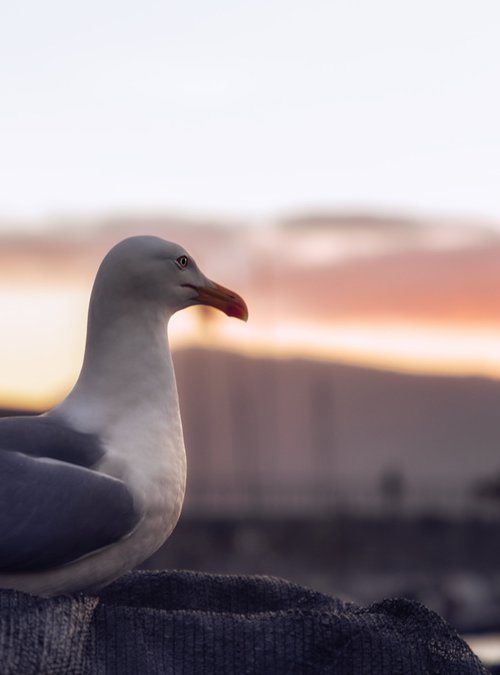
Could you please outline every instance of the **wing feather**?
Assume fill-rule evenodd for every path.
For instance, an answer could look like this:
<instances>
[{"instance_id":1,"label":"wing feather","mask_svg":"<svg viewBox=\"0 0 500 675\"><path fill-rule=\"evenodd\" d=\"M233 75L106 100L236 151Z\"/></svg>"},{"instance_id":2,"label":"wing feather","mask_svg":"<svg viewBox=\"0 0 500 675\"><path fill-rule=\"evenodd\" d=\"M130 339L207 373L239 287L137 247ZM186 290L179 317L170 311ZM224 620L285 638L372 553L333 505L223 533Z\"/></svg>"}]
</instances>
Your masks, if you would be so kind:
<instances>
[{"instance_id":1,"label":"wing feather","mask_svg":"<svg viewBox=\"0 0 500 675\"><path fill-rule=\"evenodd\" d=\"M16 451L0 449L0 572L12 572L38 571L65 564L119 540L131 532L140 519L140 514L135 508L132 494L122 481L85 468L57 460L30 456Z\"/></svg>"},{"instance_id":2,"label":"wing feather","mask_svg":"<svg viewBox=\"0 0 500 675\"><path fill-rule=\"evenodd\" d=\"M47 457L90 468L97 465L105 452L98 436L94 434L80 432L70 427L62 420L56 417L52 412L46 415L8 417L0 419L0 449L16 451L35 457Z\"/></svg>"}]
</instances>

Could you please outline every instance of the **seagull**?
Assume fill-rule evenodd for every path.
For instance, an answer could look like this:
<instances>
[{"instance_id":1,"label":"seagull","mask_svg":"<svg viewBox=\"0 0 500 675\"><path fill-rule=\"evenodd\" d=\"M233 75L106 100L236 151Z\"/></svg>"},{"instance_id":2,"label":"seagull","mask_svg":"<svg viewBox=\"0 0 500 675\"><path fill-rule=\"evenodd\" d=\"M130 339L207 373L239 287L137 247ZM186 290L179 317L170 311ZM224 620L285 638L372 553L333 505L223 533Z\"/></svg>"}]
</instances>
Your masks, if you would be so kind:
<instances>
[{"instance_id":1,"label":"seagull","mask_svg":"<svg viewBox=\"0 0 500 675\"><path fill-rule=\"evenodd\" d=\"M136 236L125 239L112 248L101 263L91 292L84 359L78 380L68 396L49 412L37 416L11 417L0 419L0 586L46 597L75 592L94 592L140 564L164 543L177 524L184 497L186 477L186 457L174 370L167 335L168 320L176 311L198 304L212 306L233 317L247 321L248 310L242 297L207 278L183 247L154 236Z\"/></svg>"}]
</instances>

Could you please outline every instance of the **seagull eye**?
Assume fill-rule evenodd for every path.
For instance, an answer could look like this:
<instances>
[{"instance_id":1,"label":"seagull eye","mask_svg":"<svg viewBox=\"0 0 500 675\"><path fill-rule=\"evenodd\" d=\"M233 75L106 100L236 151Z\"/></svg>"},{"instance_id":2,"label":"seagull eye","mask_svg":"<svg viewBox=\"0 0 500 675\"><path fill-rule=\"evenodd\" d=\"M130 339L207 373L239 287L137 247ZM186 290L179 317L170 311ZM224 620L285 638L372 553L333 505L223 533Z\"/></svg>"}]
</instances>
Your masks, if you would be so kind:
<instances>
[{"instance_id":1,"label":"seagull eye","mask_svg":"<svg viewBox=\"0 0 500 675\"><path fill-rule=\"evenodd\" d=\"M183 255L178 258L177 257L177 262L181 269L185 269L188 265L189 261L188 257L184 255Z\"/></svg>"}]
</instances>

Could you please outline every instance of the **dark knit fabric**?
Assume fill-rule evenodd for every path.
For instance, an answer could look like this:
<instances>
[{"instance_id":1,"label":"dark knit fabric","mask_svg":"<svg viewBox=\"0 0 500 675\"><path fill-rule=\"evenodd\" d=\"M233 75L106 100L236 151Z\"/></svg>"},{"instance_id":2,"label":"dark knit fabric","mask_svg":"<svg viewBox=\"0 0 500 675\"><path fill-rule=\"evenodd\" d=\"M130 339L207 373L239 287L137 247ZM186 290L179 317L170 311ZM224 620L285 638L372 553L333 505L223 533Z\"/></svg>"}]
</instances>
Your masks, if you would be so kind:
<instances>
[{"instance_id":1,"label":"dark knit fabric","mask_svg":"<svg viewBox=\"0 0 500 675\"><path fill-rule=\"evenodd\" d=\"M278 579L263 577L220 576L190 572L136 572L128 575L103 590L98 597L80 595L43 599L13 591L0 590L0 674L5 675L71 675L75 674L158 675L330 674L335 675L477 675L488 673L454 630L437 615L416 602L401 599L385 600L366 608L352 605Z\"/></svg>"}]
</instances>

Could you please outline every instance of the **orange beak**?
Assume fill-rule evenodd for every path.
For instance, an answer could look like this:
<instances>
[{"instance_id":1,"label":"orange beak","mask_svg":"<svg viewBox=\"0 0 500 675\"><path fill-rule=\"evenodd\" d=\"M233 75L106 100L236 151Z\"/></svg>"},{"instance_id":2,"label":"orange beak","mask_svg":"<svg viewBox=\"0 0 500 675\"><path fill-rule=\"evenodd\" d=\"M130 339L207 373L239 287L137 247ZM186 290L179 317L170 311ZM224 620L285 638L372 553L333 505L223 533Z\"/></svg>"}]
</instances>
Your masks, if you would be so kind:
<instances>
[{"instance_id":1,"label":"orange beak","mask_svg":"<svg viewBox=\"0 0 500 675\"><path fill-rule=\"evenodd\" d=\"M236 293L210 280L209 285L197 286L190 284L184 284L196 291L196 301L200 304L214 307L220 310L229 316L238 318L244 321L248 320L248 309L244 300Z\"/></svg>"}]
</instances>

